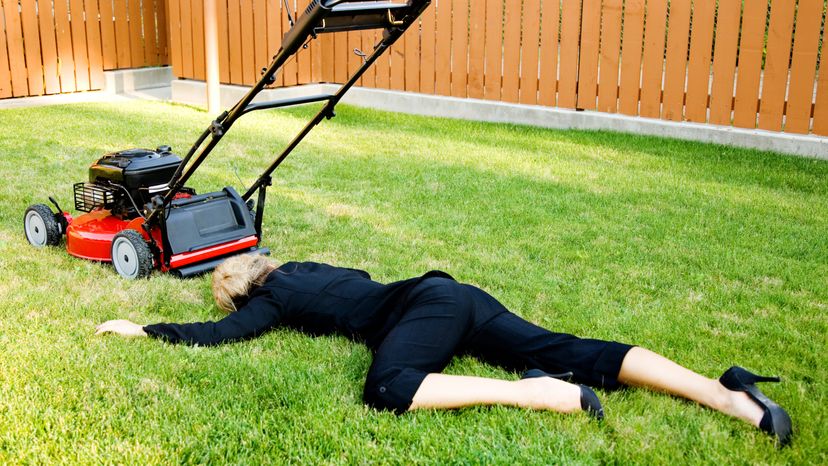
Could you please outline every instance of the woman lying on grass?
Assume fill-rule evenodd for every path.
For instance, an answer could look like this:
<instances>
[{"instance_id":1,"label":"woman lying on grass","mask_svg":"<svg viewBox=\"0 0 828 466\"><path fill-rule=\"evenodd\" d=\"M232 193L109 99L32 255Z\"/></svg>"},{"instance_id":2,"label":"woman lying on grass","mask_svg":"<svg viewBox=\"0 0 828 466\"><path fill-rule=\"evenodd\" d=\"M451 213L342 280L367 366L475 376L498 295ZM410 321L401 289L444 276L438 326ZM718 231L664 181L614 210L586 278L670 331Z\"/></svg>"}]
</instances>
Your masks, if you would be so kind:
<instances>
[{"instance_id":1,"label":"woman lying on grass","mask_svg":"<svg viewBox=\"0 0 828 466\"><path fill-rule=\"evenodd\" d=\"M489 294L473 286L459 283L441 271L386 285L371 280L367 272L315 263L290 262L278 267L262 256L241 255L228 259L213 273L212 288L218 306L230 314L218 322L140 325L124 320L109 321L96 327L99 334L108 332L129 336L151 336L175 343L212 345L255 337L277 326L287 326L313 335L339 333L365 342L375 354L364 388L364 400L370 406L400 413L417 409L445 409L499 404L569 413L583 410L601 420L603 409L594 391L586 386L614 389L622 385L644 387L683 397L743 420L776 437L780 445L787 443L791 434L791 421L787 413L758 390L754 383L779 379L760 377L736 366L729 369L717 380L704 377L648 350L616 342L581 338L545 330L514 315ZM453 356L462 352L513 371L526 371L518 381L440 374Z\"/></svg>"}]
</instances>

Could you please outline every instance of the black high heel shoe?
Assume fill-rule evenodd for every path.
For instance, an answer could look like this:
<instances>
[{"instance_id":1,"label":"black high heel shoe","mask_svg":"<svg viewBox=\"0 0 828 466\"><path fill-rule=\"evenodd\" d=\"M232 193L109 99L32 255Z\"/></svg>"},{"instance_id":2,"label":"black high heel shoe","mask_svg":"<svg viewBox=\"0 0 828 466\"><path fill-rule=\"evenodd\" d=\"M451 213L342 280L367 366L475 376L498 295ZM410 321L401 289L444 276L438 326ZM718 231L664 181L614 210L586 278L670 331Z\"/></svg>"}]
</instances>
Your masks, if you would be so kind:
<instances>
[{"instance_id":1,"label":"black high heel shoe","mask_svg":"<svg viewBox=\"0 0 828 466\"><path fill-rule=\"evenodd\" d=\"M777 438L780 447L789 443L792 435L792 421L786 411L777 404L771 400L758 389L755 384L759 382L781 382L779 377L765 377L754 374L741 367L734 366L729 369L719 378L719 382L726 388L732 391L740 391L744 392L763 409L764 413L759 425L760 429Z\"/></svg>"},{"instance_id":2,"label":"black high heel shoe","mask_svg":"<svg viewBox=\"0 0 828 466\"><path fill-rule=\"evenodd\" d=\"M594 418L599 421L604 418L604 412L601 404L595 392L590 388L584 385L579 384L581 391L580 400L581 408ZM542 377L549 377L561 380L567 381L573 376L573 372L569 372L558 374L550 374L538 369L529 369L522 375L521 379L537 378Z\"/></svg>"}]
</instances>

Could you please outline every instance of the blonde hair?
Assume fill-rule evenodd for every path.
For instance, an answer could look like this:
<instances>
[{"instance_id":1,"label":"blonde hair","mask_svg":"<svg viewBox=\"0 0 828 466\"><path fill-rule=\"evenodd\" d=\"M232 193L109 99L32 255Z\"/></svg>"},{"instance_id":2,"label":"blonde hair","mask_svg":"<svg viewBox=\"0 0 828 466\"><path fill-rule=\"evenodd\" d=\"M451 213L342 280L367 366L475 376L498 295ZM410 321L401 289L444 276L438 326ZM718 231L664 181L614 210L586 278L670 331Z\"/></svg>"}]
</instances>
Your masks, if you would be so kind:
<instances>
[{"instance_id":1,"label":"blonde hair","mask_svg":"<svg viewBox=\"0 0 828 466\"><path fill-rule=\"evenodd\" d=\"M228 258L215 269L212 276L212 290L215 301L219 308L229 313L237 310L237 303L239 299L247 296L257 287L263 284L268 274L277 267L265 256L244 254Z\"/></svg>"}]
</instances>

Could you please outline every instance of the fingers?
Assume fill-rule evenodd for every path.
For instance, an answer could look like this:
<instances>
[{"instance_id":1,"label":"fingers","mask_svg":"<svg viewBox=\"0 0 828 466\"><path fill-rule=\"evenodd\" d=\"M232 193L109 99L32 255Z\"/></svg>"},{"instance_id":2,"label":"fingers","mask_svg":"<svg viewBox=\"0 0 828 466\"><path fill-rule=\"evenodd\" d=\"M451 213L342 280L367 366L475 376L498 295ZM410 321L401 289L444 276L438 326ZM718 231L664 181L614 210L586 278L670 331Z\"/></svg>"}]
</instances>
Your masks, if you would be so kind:
<instances>
[{"instance_id":1,"label":"fingers","mask_svg":"<svg viewBox=\"0 0 828 466\"><path fill-rule=\"evenodd\" d=\"M119 327L123 325L124 323L128 323L130 321L122 320L111 320L96 326L96 330L95 335L98 335L106 333L118 332Z\"/></svg>"}]
</instances>

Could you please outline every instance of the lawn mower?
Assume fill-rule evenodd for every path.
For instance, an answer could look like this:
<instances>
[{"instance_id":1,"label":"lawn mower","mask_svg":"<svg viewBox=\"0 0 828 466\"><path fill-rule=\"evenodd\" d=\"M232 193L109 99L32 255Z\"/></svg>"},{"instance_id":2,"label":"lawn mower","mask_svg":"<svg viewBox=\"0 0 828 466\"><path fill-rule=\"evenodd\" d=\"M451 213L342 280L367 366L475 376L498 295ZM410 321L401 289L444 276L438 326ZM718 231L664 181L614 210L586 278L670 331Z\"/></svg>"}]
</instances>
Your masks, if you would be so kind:
<instances>
[{"instance_id":1,"label":"lawn mower","mask_svg":"<svg viewBox=\"0 0 828 466\"><path fill-rule=\"evenodd\" d=\"M88 181L74 184L75 210L84 213L75 217L62 209L53 197L49 198L57 213L45 204L31 205L24 214L25 237L34 247L57 246L65 234L68 254L79 258L112 263L119 274L130 279L146 277L155 269L187 277L210 271L228 257L242 253L269 254L269 250L261 246L262 224L267 188L271 185L273 172L322 119L333 119L336 105L372 64L396 42L430 4L430 0L384 1L354 0L314 0L296 21L288 11L290 27L270 65L262 70L262 77L239 102L216 118L200 136L182 160L169 146L160 146L155 149L130 149L105 155L90 166ZM305 104L325 101L324 106L252 185L241 195L231 187L199 195L185 184L236 121L248 112ZM265 87L274 83L276 74L290 58L323 33L381 29L383 34L371 53L353 50L364 61L358 70L334 93L254 103L254 99Z\"/></svg>"}]
</instances>

